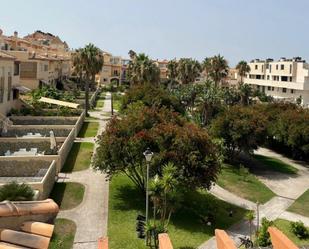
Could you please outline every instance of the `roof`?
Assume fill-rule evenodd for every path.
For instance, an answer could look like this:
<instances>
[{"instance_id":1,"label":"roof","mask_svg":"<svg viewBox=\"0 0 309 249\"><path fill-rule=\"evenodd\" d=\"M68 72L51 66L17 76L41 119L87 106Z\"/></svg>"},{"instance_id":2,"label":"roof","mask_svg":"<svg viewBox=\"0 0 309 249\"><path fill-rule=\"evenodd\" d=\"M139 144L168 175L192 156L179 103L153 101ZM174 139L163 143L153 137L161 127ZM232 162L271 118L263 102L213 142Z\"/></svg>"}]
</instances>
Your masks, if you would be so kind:
<instances>
[{"instance_id":1,"label":"roof","mask_svg":"<svg viewBox=\"0 0 309 249\"><path fill-rule=\"evenodd\" d=\"M0 51L0 59L5 59L14 60L17 59L13 56L6 53L2 51Z\"/></svg>"},{"instance_id":2,"label":"roof","mask_svg":"<svg viewBox=\"0 0 309 249\"><path fill-rule=\"evenodd\" d=\"M52 104L68 107L76 109L79 107L79 104L74 103L70 102L62 101L54 99L43 97L42 97L38 100L41 102Z\"/></svg>"}]
</instances>

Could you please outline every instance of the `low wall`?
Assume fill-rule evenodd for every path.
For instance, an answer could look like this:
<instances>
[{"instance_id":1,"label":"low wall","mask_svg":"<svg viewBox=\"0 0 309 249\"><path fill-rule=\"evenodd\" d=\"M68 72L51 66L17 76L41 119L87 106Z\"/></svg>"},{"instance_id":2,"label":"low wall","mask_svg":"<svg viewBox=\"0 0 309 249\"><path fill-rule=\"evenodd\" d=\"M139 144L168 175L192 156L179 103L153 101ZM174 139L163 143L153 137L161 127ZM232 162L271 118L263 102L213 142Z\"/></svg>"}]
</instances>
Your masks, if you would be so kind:
<instances>
[{"instance_id":1,"label":"low wall","mask_svg":"<svg viewBox=\"0 0 309 249\"><path fill-rule=\"evenodd\" d=\"M42 200L48 198L53 188L55 182L55 178L57 173L56 162L54 161L53 160L50 166L49 166L48 170L43 178L40 183L36 182L30 182L26 184L28 184L34 189L39 191L39 193L38 200Z\"/></svg>"},{"instance_id":2,"label":"low wall","mask_svg":"<svg viewBox=\"0 0 309 249\"><path fill-rule=\"evenodd\" d=\"M14 138L2 138L4 137L0 138L0 156L4 156L5 154L8 150L11 152L19 151L19 149L24 148L28 151L32 148L36 148L38 149L38 153L40 153L44 152L45 155L49 155L56 154L50 148L50 138L45 137L47 138L38 139L34 140L35 139ZM62 142L60 142L56 137L57 144L60 148L62 146Z\"/></svg>"},{"instance_id":3,"label":"low wall","mask_svg":"<svg viewBox=\"0 0 309 249\"><path fill-rule=\"evenodd\" d=\"M75 124L75 133L76 137L77 137L82 127L85 120L85 117L86 115L84 110L79 117L76 123Z\"/></svg>"},{"instance_id":4,"label":"low wall","mask_svg":"<svg viewBox=\"0 0 309 249\"><path fill-rule=\"evenodd\" d=\"M76 137L76 133L75 129L72 129L70 133L63 144L62 145L58 153L59 157L58 162L57 172L60 172L63 166L70 151L73 145L74 141Z\"/></svg>"},{"instance_id":5,"label":"low wall","mask_svg":"<svg viewBox=\"0 0 309 249\"><path fill-rule=\"evenodd\" d=\"M40 133L41 135L49 137L50 136L50 132L52 129L56 137L64 137L68 136L71 131L74 127L75 126L69 125L19 125L14 125L9 127L6 133L1 133L2 137L11 137L27 135L27 133Z\"/></svg>"},{"instance_id":6,"label":"low wall","mask_svg":"<svg viewBox=\"0 0 309 249\"><path fill-rule=\"evenodd\" d=\"M29 157L27 160L23 159L21 159L18 157L11 157L10 156L11 160L3 160L1 157L0 164L0 177L31 177L35 176L40 169L47 169L51 165L51 161L40 160L32 159L29 160ZM5 159L10 157L4 157Z\"/></svg>"},{"instance_id":7,"label":"low wall","mask_svg":"<svg viewBox=\"0 0 309 249\"><path fill-rule=\"evenodd\" d=\"M51 199L49 199L42 201L18 202L0 202L0 229L6 228L7 229L19 230L23 222L30 221L35 221L39 222L52 223L56 217L59 211L58 205Z\"/></svg>"},{"instance_id":8,"label":"low wall","mask_svg":"<svg viewBox=\"0 0 309 249\"><path fill-rule=\"evenodd\" d=\"M13 123L15 125L75 125L79 117L70 117L50 116L49 117L43 116L13 116L9 118Z\"/></svg>"}]
</instances>

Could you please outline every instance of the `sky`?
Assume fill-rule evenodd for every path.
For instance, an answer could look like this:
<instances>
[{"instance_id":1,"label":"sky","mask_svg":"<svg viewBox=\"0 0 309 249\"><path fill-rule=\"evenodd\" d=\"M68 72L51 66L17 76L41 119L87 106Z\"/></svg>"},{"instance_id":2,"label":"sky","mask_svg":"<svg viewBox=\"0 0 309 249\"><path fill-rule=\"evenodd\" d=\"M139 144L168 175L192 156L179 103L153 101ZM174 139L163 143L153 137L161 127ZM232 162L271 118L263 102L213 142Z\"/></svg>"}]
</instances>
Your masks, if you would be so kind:
<instances>
[{"instance_id":1,"label":"sky","mask_svg":"<svg viewBox=\"0 0 309 249\"><path fill-rule=\"evenodd\" d=\"M305 59L309 60L309 0L154 0L54 0L50 1L34 0L16 0L1 2L0 27L6 35L11 35L17 30L20 36L26 35L36 30L40 30L57 35L68 43L71 48L81 47L90 42L104 50L127 58L129 49L145 53L154 59L169 59L185 57L190 57L201 61L206 57L221 54L228 60L231 67L241 60L249 60L257 58L273 58L301 56Z\"/></svg>"}]
</instances>

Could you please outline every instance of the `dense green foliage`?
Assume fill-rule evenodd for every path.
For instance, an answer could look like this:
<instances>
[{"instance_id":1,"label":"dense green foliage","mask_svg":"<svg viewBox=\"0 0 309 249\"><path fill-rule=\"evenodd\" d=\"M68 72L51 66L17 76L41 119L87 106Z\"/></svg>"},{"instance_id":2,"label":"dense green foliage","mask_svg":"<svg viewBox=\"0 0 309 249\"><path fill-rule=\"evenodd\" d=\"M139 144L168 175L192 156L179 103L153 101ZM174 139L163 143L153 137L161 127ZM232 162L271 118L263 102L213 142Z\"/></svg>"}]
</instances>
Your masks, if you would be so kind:
<instances>
[{"instance_id":1,"label":"dense green foliage","mask_svg":"<svg viewBox=\"0 0 309 249\"><path fill-rule=\"evenodd\" d=\"M210 133L216 137L223 139L226 150L226 156L232 159L238 156L240 152L252 153L254 149L257 149L258 145L262 143L264 140L266 132L266 119L263 114L254 109L254 108L238 106L233 106L221 113L212 123L210 129Z\"/></svg>"},{"instance_id":2,"label":"dense green foliage","mask_svg":"<svg viewBox=\"0 0 309 249\"><path fill-rule=\"evenodd\" d=\"M263 220L262 221L256 241L259 246L265 247L271 245L271 241L269 231L268 233L268 228L273 225L273 221L271 221L265 218L265 217L261 219Z\"/></svg>"},{"instance_id":3,"label":"dense green foliage","mask_svg":"<svg viewBox=\"0 0 309 249\"><path fill-rule=\"evenodd\" d=\"M133 87L122 97L121 106L120 110L123 112L133 103L139 103L145 106L150 107L159 107L157 108L165 107L174 111L184 114L184 109L180 102L176 97L172 95L166 90L161 87L148 84L144 85L140 85Z\"/></svg>"},{"instance_id":4,"label":"dense green foliage","mask_svg":"<svg viewBox=\"0 0 309 249\"><path fill-rule=\"evenodd\" d=\"M16 182L11 182L0 187L0 202L3 201L7 200L12 201L29 201L33 200L34 194L34 192L30 186L26 184L19 184Z\"/></svg>"},{"instance_id":5,"label":"dense green foliage","mask_svg":"<svg viewBox=\"0 0 309 249\"><path fill-rule=\"evenodd\" d=\"M119 173L125 173L139 188L144 189L145 175L145 160L142 153L149 147L155 154L151 167L151 175L161 174L163 165L171 161L177 168L177 177L182 184L196 188L197 187L210 188L211 182L215 181L220 167L220 154L218 149L209 136L206 131L193 124L188 122L176 113L164 108L159 109L155 107L149 108L144 106L131 110L124 116L120 119L114 118L108 123L106 129L101 136L95 159L94 167L105 172L110 176Z\"/></svg>"},{"instance_id":6,"label":"dense green foliage","mask_svg":"<svg viewBox=\"0 0 309 249\"><path fill-rule=\"evenodd\" d=\"M302 221L298 221L296 222L291 222L291 230L297 237L301 239L305 239L309 237L309 233L308 229L307 229Z\"/></svg>"}]
</instances>

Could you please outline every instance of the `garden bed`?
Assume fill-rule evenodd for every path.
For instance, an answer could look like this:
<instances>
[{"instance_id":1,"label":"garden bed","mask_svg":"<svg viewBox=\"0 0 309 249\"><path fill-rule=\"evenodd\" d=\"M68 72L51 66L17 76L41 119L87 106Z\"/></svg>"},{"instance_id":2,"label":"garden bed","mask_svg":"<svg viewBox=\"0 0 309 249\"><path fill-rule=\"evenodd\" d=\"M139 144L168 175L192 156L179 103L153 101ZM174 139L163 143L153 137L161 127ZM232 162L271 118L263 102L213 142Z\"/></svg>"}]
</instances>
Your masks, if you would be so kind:
<instances>
[{"instance_id":1,"label":"garden bed","mask_svg":"<svg viewBox=\"0 0 309 249\"><path fill-rule=\"evenodd\" d=\"M170 224L168 228L168 232L175 249L188 248L196 248L204 242L211 238L214 234L214 228L226 229L243 218L245 214L245 210L217 199L205 191L190 193L186 201L187 208L182 209L174 214L172 216ZM120 175L112 178L110 185L109 202L109 211L108 228L109 244L111 249L116 249L120 248L125 249L146 249L145 241L138 238L135 230L136 216L145 212L145 201L142 194L136 188L126 176ZM191 210L197 210L197 206L201 216L211 208L213 212L215 221L211 226L207 226L196 213ZM233 210L233 218L228 215L230 210ZM152 212L150 207L150 214Z\"/></svg>"},{"instance_id":2,"label":"garden bed","mask_svg":"<svg viewBox=\"0 0 309 249\"><path fill-rule=\"evenodd\" d=\"M73 248L73 244L76 231L76 225L73 221L66 219L56 219L55 224L54 232L50 242L49 249L71 249Z\"/></svg>"}]
</instances>

